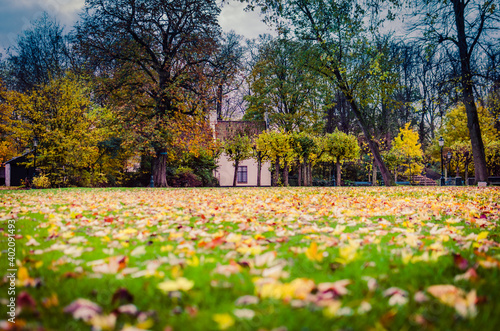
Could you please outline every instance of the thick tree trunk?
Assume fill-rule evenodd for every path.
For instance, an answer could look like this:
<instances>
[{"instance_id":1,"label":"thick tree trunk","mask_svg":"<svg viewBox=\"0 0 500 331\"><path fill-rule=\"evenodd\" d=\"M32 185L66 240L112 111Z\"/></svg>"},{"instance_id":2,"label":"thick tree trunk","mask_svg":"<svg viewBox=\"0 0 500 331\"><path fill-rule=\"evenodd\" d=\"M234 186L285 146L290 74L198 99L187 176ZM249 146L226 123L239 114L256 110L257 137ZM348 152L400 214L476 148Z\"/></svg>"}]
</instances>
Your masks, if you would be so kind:
<instances>
[{"instance_id":1,"label":"thick tree trunk","mask_svg":"<svg viewBox=\"0 0 500 331\"><path fill-rule=\"evenodd\" d=\"M336 176L337 186L341 186L341 165L338 159L336 161Z\"/></svg>"},{"instance_id":2,"label":"thick tree trunk","mask_svg":"<svg viewBox=\"0 0 500 331\"><path fill-rule=\"evenodd\" d=\"M236 187L237 181L237 173L239 165L239 161L235 161L234 166L234 172L233 183L233 187Z\"/></svg>"},{"instance_id":3,"label":"thick tree trunk","mask_svg":"<svg viewBox=\"0 0 500 331\"><path fill-rule=\"evenodd\" d=\"M157 187L168 187L168 185L166 177L166 155L161 153L165 153L165 150L159 150L161 151L157 151L156 156L153 160L153 178L154 186Z\"/></svg>"},{"instance_id":4,"label":"thick tree trunk","mask_svg":"<svg viewBox=\"0 0 500 331\"><path fill-rule=\"evenodd\" d=\"M474 45L476 44L472 43L470 51L467 42L467 37L465 31L465 8L466 4L461 0L452 0L453 4L457 31L457 43L459 50L461 69L461 79L463 100L467 115L467 124L471 141L475 172L475 179L476 183L480 181L488 181L488 173L484 145L481 135L481 130L479 124L478 115L473 92L474 86L470 62L470 58ZM482 21L479 29L478 34L482 33Z\"/></svg>"}]
</instances>

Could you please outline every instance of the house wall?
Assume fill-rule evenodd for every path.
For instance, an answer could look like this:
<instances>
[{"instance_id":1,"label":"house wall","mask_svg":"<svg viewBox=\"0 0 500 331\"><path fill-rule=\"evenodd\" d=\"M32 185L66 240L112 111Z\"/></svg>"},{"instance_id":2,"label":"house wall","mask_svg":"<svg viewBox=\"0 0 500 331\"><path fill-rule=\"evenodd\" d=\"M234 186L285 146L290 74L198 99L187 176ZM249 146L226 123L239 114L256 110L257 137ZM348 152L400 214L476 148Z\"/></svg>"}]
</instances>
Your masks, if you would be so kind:
<instances>
[{"instance_id":1,"label":"house wall","mask_svg":"<svg viewBox=\"0 0 500 331\"><path fill-rule=\"evenodd\" d=\"M219 181L220 186L233 186L234 170L233 162L228 159L225 153L222 153L218 161L218 168L215 173L215 176ZM240 161L240 166L247 166L247 183L237 183L237 186L257 186L257 177L258 169L256 160L252 159ZM261 186L271 186L271 174L269 170L270 166L270 162L263 162L261 169Z\"/></svg>"}]
</instances>

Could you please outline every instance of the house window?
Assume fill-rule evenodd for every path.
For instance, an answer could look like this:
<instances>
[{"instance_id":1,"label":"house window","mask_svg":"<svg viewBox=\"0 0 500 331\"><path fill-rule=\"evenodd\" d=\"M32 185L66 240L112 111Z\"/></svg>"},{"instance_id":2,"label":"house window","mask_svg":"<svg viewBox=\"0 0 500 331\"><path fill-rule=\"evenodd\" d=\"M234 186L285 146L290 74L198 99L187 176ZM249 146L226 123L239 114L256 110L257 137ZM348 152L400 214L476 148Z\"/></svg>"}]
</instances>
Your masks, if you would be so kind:
<instances>
[{"instance_id":1,"label":"house window","mask_svg":"<svg viewBox=\"0 0 500 331\"><path fill-rule=\"evenodd\" d=\"M240 166L238 167L237 176L237 183L247 183L247 166Z\"/></svg>"}]
</instances>

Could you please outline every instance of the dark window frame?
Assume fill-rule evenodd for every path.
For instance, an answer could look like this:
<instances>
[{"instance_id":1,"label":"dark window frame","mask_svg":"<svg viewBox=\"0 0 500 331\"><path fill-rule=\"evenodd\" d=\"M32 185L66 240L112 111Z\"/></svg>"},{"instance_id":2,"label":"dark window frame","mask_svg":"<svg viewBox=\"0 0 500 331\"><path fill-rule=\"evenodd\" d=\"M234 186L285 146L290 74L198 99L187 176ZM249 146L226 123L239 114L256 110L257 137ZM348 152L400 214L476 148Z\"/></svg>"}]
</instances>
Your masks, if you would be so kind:
<instances>
[{"instance_id":1,"label":"dark window frame","mask_svg":"<svg viewBox=\"0 0 500 331\"><path fill-rule=\"evenodd\" d=\"M248 167L246 166L238 166L237 173L237 183L242 184L247 184L248 182Z\"/></svg>"}]
</instances>

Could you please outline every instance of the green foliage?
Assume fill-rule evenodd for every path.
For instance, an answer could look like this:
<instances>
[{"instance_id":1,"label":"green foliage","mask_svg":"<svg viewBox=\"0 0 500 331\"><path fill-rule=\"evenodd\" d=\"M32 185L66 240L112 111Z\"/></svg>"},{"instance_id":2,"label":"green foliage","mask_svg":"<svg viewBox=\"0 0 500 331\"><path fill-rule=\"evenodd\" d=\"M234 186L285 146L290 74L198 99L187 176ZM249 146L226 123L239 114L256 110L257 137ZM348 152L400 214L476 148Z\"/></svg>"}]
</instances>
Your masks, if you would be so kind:
<instances>
[{"instance_id":1,"label":"green foliage","mask_svg":"<svg viewBox=\"0 0 500 331\"><path fill-rule=\"evenodd\" d=\"M251 139L247 135L241 134L236 134L231 138L226 140L224 144L224 151L228 158L230 160L234 162L234 164L238 163L243 160L249 159L252 154L252 144Z\"/></svg>"},{"instance_id":2,"label":"green foliage","mask_svg":"<svg viewBox=\"0 0 500 331\"><path fill-rule=\"evenodd\" d=\"M321 160L327 162L343 162L349 160L353 160L359 157L361 149L360 149L357 138L355 136L347 134L336 129L333 133L327 134L323 137L320 138L321 144L320 148L323 152L321 156Z\"/></svg>"},{"instance_id":3,"label":"green foliage","mask_svg":"<svg viewBox=\"0 0 500 331\"><path fill-rule=\"evenodd\" d=\"M318 144L319 143L317 138L305 132L294 132L291 136L292 157L296 158L300 162L306 162L314 157L317 152Z\"/></svg>"},{"instance_id":4,"label":"green foliage","mask_svg":"<svg viewBox=\"0 0 500 331\"><path fill-rule=\"evenodd\" d=\"M282 38L270 39L262 38L259 46L257 58L247 79L251 92L245 99L249 104L245 114L245 119L263 120L267 114L270 127L280 128L288 132L309 130L310 131L319 131L322 125L321 118L321 102L319 98L319 90L321 81L316 73L311 70L309 58L312 54L308 50L308 45Z\"/></svg>"}]
</instances>

